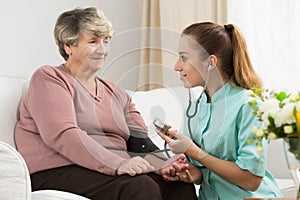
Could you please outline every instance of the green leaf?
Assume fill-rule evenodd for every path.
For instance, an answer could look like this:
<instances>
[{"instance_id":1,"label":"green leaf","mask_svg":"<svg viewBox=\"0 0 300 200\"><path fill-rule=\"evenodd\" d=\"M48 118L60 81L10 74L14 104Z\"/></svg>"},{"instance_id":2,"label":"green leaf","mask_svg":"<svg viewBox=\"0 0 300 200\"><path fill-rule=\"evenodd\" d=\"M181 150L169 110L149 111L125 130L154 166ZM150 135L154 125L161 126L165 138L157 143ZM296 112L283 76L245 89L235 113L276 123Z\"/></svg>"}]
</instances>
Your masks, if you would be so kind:
<instances>
[{"instance_id":1,"label":"green leaf","mask_svg":"<svg viewBox=\"0 0 300 200\"><path fill-rule=\"evenodd\" d=\"M276 97L280 102L287 98L288 96L285 92L281 92L277 94Z\"/></svg>"}]
</instances>

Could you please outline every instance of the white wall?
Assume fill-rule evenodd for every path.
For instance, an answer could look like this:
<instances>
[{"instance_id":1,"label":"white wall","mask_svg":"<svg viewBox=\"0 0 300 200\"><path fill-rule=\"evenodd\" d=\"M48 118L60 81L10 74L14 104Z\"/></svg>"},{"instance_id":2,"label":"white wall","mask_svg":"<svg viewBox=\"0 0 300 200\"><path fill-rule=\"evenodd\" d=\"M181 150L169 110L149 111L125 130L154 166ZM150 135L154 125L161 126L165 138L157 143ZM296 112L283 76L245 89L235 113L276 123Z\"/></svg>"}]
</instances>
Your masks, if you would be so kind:
<instances>
[{"instance_id":1,"label":"white wall","mask_svg":"<svg viewBox=\"0 0 300 200\"><path fill-rule=\"evenodd\" d=\"M300 68L298 65L300 54L299 48L300 44L299 32L300 30L300 1L296 0L228 0L228 20L233 23L237 24L241 29L247 41L249 52L255 68L264 81L264 85L266 88L290 90L291 91L300 91L300 80L299 76L300 72Z\"/></svg>"},{"instance_id":2,"label":"white wall","mask_svg":"<svg viewBox=\"0 0 300 200\"><path fill-rule=\"evenodd\" d=\"M103 10L106 16L112 21L116 34L111 41L109 57L104 68L99 74L105 78L117 82L127 89L134 89L137 85L140 46L142 7L143 0L29 0L25 1L17 0L7 0L1 2L0 13L1 29L0 33L1 43L1 60L0 75L29 78L33 71L44 64L57 65L64 61L59 54L53 36L54 24L59 14L65 11L78 7L95 6ZM266 87L299 90L300 84L299 80L300 69L297 65L300 54L299 48L300 42L298 34L300 30L300 2L296 0L228 0L228 17L229 21L237 24L242 30L246 38L253 63L255 68L262 77ZM174 55L170 56L170 66L164 75L168 75L168 85L181 85L176 73L172 71L171 65L175 62L176 49ZM178 43L173 38L174 44Z\"/></svg>"},{"instance_id":3,"label":"white wall","mask_svg":"<svg viewBox=\"0 0 300 200\"><path fill-rule=\"evenodd\" d=\"M129 34L131 30L140 27L141 15L141 7L142 1L138 0L45 0L29 0L25 1L15 0L1 1L0 13L1 33L0 31L1 45L1 60L0 75L9 76L13 76L25 78L29 78L34 71L43 64L58 65L64 61L59 54L53 36L53 31L55 22L59 14L67 10L70 10L76 7L80 7L95 6L102 10L111 21L114 27L116 34L111 43L111 52L108 57L106 70L101 74L106 78L117 82L122 73L126 73L130 67L138 65L139 57L135 54L128 54L125 59L120 59L120 51L125 47L139 40L139 34L133 37ZM124 87L129 88L136 86L136 78L128 78ZM114 69L114 73L108 73ZM136 76L136 74L131 75Z\"/></svg>"}]
</instances>

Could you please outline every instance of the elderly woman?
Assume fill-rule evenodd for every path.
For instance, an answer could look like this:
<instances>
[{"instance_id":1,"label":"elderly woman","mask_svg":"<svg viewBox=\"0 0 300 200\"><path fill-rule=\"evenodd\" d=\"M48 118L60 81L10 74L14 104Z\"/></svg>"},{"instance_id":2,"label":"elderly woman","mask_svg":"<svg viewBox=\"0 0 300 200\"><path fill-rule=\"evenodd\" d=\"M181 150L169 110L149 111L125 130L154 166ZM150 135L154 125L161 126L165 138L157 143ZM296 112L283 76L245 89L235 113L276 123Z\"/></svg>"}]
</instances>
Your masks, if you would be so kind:
<instances>
[{"instance_id":1,"label":"elderly woman","mask_svg":"<svg viewBox=\"0 0 300 200\"><path fill-rule=\"evenodd\" d=\"M32 76L29 88L22 101L20 108L20 118L16 125L15 132L16 145L28 165L31 176L33 190L48 189L54 189L71 192L93 199L156 199L196 199L195 190L193 184L176 182L167 182L163 180L158 170L153 167L152 163L147 161L147 154L144 158L140 156L130 157L127 151L128 139L131 131L147 133L147 129L142 118L127 93L115 84L96 76L97 71L101 69L108 54L109 41L113 34L112 26L106 17L96 8L76 9L62 13L57 20L54 33L59 50L66 62L57 67L43 66L36 71ZM151 149L156 150L155 146Z\"/></svg>"}]
</instances>

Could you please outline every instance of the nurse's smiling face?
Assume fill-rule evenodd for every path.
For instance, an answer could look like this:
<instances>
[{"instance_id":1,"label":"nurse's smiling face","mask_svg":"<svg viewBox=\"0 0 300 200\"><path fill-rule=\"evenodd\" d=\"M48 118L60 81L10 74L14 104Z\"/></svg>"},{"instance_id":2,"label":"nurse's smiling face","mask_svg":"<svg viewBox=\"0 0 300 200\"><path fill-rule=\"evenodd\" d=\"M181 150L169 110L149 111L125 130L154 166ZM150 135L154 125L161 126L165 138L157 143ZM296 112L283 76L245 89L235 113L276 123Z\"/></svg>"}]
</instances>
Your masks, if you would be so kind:
<instances>
[{"instance_id":1,"label":"nurse's smiling face","mask_svg":"<svg viewBox=\"0 0 300 200\"><path fill-rule=\"evenodd\" d=\"M174 70L179 72L180 78L183 82L184 83L184 87L189 88L197 86L204 86L205 84L206 76L208 72L208 59L200 59L200 53L203 53L203 48L201 48L199 44L191 37L186 35L182 35L179 42L178 53L179 57L174 67Z\"/></svg>"}]
</instances>

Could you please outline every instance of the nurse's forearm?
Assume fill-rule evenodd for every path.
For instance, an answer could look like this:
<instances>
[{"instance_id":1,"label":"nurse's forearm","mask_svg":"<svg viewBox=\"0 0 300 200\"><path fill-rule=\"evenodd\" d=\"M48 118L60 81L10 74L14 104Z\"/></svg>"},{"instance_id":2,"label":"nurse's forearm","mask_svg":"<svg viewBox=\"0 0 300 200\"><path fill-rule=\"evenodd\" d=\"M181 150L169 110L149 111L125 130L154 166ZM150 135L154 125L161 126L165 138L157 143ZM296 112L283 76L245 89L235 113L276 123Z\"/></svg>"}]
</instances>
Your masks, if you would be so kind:
<instances>
[{"instance_id":1,"label":"nurse's forearm","mask_svg":"<svg viewBox=\"0 0 300 200\"><path fill-rule=\"evenodd\" d=\"M209 154L203 158L201 155L203 154L202 150L198 147L193 145L186 153L188 156L204 165L204 166L224 179L231 183L239 186L247 190L253 191L257 190L262 180L262 177L261 177L254 175L248 171L242 169L237 165L233 162L228 161L220 159Z\"/></svg>"}]
</instances>

